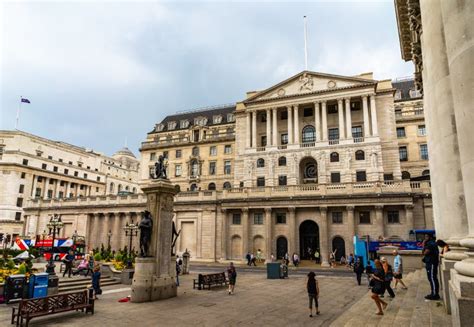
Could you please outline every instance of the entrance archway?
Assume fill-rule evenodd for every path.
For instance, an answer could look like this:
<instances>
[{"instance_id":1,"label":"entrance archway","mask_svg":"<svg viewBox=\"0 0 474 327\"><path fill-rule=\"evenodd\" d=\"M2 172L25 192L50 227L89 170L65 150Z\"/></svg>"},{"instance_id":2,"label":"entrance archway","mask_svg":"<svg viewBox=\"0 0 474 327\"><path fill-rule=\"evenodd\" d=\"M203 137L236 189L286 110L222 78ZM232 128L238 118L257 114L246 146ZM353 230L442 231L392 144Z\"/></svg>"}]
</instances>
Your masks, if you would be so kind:
<instances>
[{"instance_id":1,"label":"entrance archway","mask_svg":"<svg viewBox=\"0 0 474 327\"><path fill-rule=\"evenodd\" d=\"M313 253L316 249L320 252L319 228L316 222L310 220L306 220L300 224L299 230L300 246L300 259L312 259L309 252Z\"/></svg>"},{"instance_id":2,"label":"entrance archway","mask_svg":"<svg viewBox=\"0 0 474 327\"><path fill-rule=\"evenodd\" d=\"M240 236L236 235L234 235L231 239L231 259L237 260L241 260L243 259L242 250L242 240Z\"/></svg>"},{"instance_id":3,"label":"entrance archway","mask_svg":"<svg viewBox=\"0 0 474 327\"><path fill-rule=\"evenodd\" d=\"M300 162L300 184L317 183L318 183L318 170L317 163L315 159L311 157L304 157Z\"/></svg>"},{"instance_id":4,"label":"entrance archway","mask_svg":"<svg viewBox=\"0 0 474 327\"><path fill-rule=\"evenodd\" d=\"M337 236L333 238L332 243L332 250L333 252L337 249L335 256L336 260L339 261L342 256L346 257L345 248L345 242L343 238L338 236Z\"/></svg>"},{"instance_id":5,"label":"entrance archway","mask_svg":"<svg viewBox=\"0 0 474 327\"><path fill-rule=\"evenodd\" d=\"M288 242L286 238L282 236L277 239L277 259L278 259L284 258L285 255L288 251Z\"/></svg>"}]
</instances>

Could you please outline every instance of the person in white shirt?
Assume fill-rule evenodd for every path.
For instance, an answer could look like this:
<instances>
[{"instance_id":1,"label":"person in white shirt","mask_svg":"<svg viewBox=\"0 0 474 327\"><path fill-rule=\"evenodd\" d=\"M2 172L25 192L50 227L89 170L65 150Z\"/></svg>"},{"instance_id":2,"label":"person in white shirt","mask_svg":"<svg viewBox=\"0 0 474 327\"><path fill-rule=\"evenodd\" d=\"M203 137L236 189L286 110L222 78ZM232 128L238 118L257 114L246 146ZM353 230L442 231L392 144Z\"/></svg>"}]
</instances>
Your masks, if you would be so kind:
<instances>
[{"instance_id":1,"label":"person in white shirt","mask_svg":"<svg viewBox=\"0 0 474 327\"><path fill-rule=\"evenodd\" d=\"M405 284L402 279L403 275L403 264L401 255L399 254L397 250L394 250L392 254L394 255L393 276L394 274L395 282L394 288L396 289L398 283L399 283L404 286L402 288L406 290L407 288Z\"/></svg>"}]
</instances>

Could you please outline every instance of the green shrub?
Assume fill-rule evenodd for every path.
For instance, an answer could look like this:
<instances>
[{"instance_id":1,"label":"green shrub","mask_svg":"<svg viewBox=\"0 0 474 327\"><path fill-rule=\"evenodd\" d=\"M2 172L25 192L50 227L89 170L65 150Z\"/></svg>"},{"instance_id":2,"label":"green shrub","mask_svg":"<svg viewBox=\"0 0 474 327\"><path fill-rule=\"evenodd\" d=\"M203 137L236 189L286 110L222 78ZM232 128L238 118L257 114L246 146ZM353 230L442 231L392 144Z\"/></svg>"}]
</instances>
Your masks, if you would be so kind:
<instances>
[{"instance_id":1,"label":"green shrub","mask_svg":"<svg viewBox=\"0 0 474 327\"><path fill-rule=\"evenodd\" d=\"M102 257L100 253L96 253L94 256L94 261L97 262L102 260Z\"/></svg>"},{"instance_id":2,"label":"green shrub","mask_svg":"<svg viewBox=\"0 0 474 327\"><path fill-rule=\"evenodd\" d=\"M15 268L15 264L13 260L10 259L10 261L9 259L6 265L8 269L13 269Z\"/></svg>"},{"instance_id":3,"label":"green shrub","mask_svg":"<svg viewBox=\"0 0 474 327\"><path fill-rule=\"evenodd\" d=\"M115 260L118 262L122 262L123 261L123 257L124 257L121 253L117 253L115 256Z\"/></svg>"}]
</instances>

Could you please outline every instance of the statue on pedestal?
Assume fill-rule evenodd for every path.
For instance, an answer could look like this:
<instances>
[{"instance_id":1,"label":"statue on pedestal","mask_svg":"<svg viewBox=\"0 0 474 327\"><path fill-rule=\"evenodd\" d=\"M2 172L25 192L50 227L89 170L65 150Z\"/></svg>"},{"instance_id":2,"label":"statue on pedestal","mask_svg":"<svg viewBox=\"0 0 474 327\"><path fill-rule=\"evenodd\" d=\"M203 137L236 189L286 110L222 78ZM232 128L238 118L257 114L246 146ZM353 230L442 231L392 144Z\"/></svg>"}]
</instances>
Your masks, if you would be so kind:
<instances>
[{"instance_id":1,"label":"statue on pedestal","mask_svg":"<svg viewBox=\"0 0 474 327\"><path fill-rule=\"evenodd\" d=\"M155 174L154 178L157 179L167 179L166 170L165 157L164 159L163 155L160 155L157 162L155 164Z\"/></svg>"},{"instance_id":2,"label":"statue on pedestal","mask_svg":"<svg viewBox=\"0 0 474 327\"><path fill-rule=\"evenodd\" d=\"M175 244L180 234L181 230L178 232L177 232L174 220L172 223L172 240L171 251L171 255L174 256L175 254L174 252Z\"/></svg>"},{"instance_id":3,"label":"statue on pedestal","mask_svg":"<svg viewBox=\"0 0 474 327\"><path fill-rule=\"evenodd\" d=\"M151 215L149 211L146 210L142 212L142 219L139 224L140 234L140 256L143 257L147 257L148 255L149 246L151 241L153 223Z\"/></svg>"}]
</instances>

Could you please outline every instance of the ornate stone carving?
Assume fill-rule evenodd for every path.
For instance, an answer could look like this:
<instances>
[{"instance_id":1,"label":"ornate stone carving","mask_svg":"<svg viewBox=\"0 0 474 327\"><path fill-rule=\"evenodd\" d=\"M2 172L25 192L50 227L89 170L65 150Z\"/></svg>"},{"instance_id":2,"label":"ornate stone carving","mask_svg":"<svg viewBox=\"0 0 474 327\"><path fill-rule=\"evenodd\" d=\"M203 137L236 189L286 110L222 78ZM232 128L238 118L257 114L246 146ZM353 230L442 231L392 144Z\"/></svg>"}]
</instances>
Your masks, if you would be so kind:
<instances>
[{"instance_id":1,"label":"ornate stone carving","mask_svg":"<svg viewBox=\"0 0 474 327\"><path fill-rule=\"evenodd\" d=\"M313 80L311 76L310 76L306 73L304 73L301 77L300 75L299 82L301 83L300 88L300 92L305 91L312 91L313 89Z\"/></svg>"},{"instance_id":2,"label":"ornate stone carving","mask_svg":"<svg viewBox=\"0 0 474 327\"><path fill-rule=\"evenodd\" d=\"M330 89L335 88L337 84L336 83L334 80L330 80L329 82L328 80L327 87Z\"/></svg>"},{"instance_id":3,"label":"ornate stone carving","mask_svg":"<svg viewBox=\"0 0 474 327\"><path fill-rule=\"evenodd\" d=\"M350 170L351 167L352 153L350 149L347 149L345 159L345 168L346 170Z\"/></svg>"},{"instance_id":4,"label":"ornate stone carving","mask_svg":"<svg viewBox=\"0 0 474 327\"><path fill-rule=\"evenodd\" d=\"M371 161L371 167L373 168L377 168L378 164L378 157L377 150L375 147L371 149L370 157Z\"/></svg>"},{"instance_id":5,"label":"ornate stone carving","mask_svg":"<svg viewBox=\"0 0 474 327\"><path fill-rule=\"evenodd\" d=\"M153 225L153 223L151 215L149 211L146 210L141 213L142 215L142 219L139 224L138 228L140 229L140 256L143 257L147 257L149 253L148 252L151 240L152 231Z\"/></svg>"},{"instance_id":6,"label":"ornate stone carving","mask_svg":"<svg viewBox=\"0 0 474 327\"><path fill-rule=\"evenodd\" d=\"M286 92L285 89L281 88L277 91L278 96L284 96Z\"/></svg>"}]
</instances>

